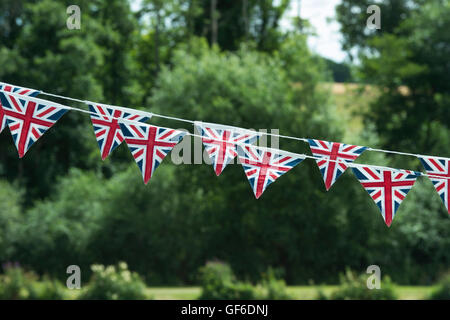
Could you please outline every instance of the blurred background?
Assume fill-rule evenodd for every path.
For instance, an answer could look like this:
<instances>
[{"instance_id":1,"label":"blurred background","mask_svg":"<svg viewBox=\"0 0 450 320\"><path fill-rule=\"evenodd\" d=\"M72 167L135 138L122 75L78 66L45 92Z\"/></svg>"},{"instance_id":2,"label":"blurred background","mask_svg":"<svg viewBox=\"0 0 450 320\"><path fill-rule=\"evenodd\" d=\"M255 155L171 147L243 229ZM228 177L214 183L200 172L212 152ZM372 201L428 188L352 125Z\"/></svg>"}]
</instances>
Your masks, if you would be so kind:
<instances>
[{"instance_id":1,"label":"blurred background","mask_svg":"<svg viewBox=\"0 0 450 320\"><path fill-rule=\"evenodd\" d=\"M210 165L175 165L167 158L146 187L125 142L106 161L102 161L88 115L70 111L19 160L8 128L0 136L0 298L100 299L153 298L157 299L234 298L426 298L446 293L450 298L450 280L442 280L450 267L450 219L430 180L421 177L400 208L391 227L387 228L375 204L350 171L344 174L327 193L315 161L307 160L269 187L261 198L256 200L240 165L230 165L218 178ZM450 2L446 0L273 0L147 0L43 1L0 0L0 81L76 98L151 111L167 115L258 129L279 129L281 134L337 141L400 151L449 157L450 89ZM417 158L366 152L358 162L423 171ZM365 288L367 266L378 265L384 278L381 291ZM81 270L81 290L67 290L67 266L78 265ZM76 4L81 8L81 29L68 30L66 7ZM367 7L376 3L381 11L380 29L369 29ZM305 144L289 140L280 140L281 149L299 153L310 152ZM193 129L178 122L151 118L150 123L176 128ZM69 101L51 99L72 106L87 108Z\"/></svg>"}]
</instances>

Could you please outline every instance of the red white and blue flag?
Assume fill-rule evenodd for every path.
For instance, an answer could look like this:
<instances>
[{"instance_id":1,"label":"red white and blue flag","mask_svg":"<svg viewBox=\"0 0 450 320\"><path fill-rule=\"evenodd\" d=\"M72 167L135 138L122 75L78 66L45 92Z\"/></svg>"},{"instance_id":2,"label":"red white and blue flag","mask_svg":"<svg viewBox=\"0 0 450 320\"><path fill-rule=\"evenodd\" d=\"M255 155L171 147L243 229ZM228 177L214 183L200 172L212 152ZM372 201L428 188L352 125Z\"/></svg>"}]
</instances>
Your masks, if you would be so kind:
<instances>
[{"instance_id":1,"label":"red white and blue flag","mask_svg":"<svg viewBox=\"0 0 450 320\"><path fill-rule=\"evenodd\" d=\"M298 156L287 152L252 146L239 146L238 150L239 160L243 167L256 198L258 199L269 185L282 175L290 170L305 159Z\"/></svg>"},{"instance_id":2,"label":"red white and blue flag","mask_svg":"<svg viewBox=\"0 0 450 320\"><path fill-rule=\"evenodd\" d=\"M143 124L130 123L126 121L121 121L120 126L126 142L143 176L144 183L147 184L156 169L160 164L164 158L183 137L187 133L182 131Z\"/></svg>"},{"instance_id":3,"label":"red white and blue flag","mask_svg":"<svg viewBox=\"0 0 450 320\"><path fill-rule=\"evenodd\" d=\"M202 137L203 144L213 164L216 175L219 176L227 165L237 156L237 149L238 143L251 144L255 143L261 134L260 133L244 130L240 128L233 127L200 122L196 122L195 125Z\"/></svg>"},{"instance_id":4,"label":"red white and blue flag","mask_svg":"<svg viewBox=\"0 0 450 320\"><path fill-rule=\"evenodd\" d=\"M150 119L150 114L120 107L114 107L96 103L89 103L88 105L91 113L91 120L94 128L94 132L100 149L102 160L106 159L110 153L122 143L124 139L119 122L119 119L123 119L131 121L144 122Z\"/></svg>"},{"instance_id":5,"label":"red white and blue flag","mask_svg":"<svg viewBox=\"0 0 450 320\"><path fill-rule=\"evenodd\" d=\"M17 86L13 86L5 83L0 82L0 91L3 91L16 93L21 95L32 96L32 97L37 96L40 92L41 91L26 88ZM0 134L6 126L6 120L5 115L3 111L1 101L0 102Z\"/></svg>"},{"instance_id":6,"label":"red white and blue flag","mask_svg":"<svg viewBox=\"0 0 450 320\"><path fill-rule=\"evenodd\" d=\"M4 114L20 158L22 158L32 145L68 111L66 107L52 102L27 96L20 95L13 93L1 92L0 97Z\"/></svg>"},{"instance_id":7,"label":"red white and blue flag","mask_svg":"<svg viewBox=\"0 0 450 320\"><path fill-rule=\"evenodd\" d=\"M309 139L308 140L312 154L316 157L320 157L323 159L315 159L323 178L327 192L335 182L345 171L348 167L345 163L351 163L367 149L367 147L351 145L340 143L319 140Z\"/></svg>"},{"instance_id":8,"label":"red white and blue flag","mask_svg":"<svg viewBox=\"0 0 450 320\"><path fill-rule=\"evenodd\" d=\"M450 159L446 158L430 157L419 157L429 177L435 188L442 200L450 215L450 209L449 205L450 201Z\"/></svg>"},{"instance_id":9,"label":"red white and blue flag","mask_svg":"<svg viewBox=\"0 0 450 320\"><path fill-rule=\"evenodd\" d=\"M375 202L380 210L384 220L387 226L390 226L401 203L415 183L418 175L412 171L405 171L405 172L376 169L372 167L362 166L352 167L354 173L362 185Z\"/></svg>"}]
</instances>

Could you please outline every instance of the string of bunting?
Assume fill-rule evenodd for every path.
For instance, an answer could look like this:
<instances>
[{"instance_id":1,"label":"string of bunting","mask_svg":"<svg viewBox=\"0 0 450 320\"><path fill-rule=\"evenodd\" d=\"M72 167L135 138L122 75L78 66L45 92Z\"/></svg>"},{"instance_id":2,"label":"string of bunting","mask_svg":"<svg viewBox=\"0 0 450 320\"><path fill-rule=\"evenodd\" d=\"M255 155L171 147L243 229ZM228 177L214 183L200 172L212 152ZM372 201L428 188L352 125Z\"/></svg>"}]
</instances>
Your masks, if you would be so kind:
<instances>
[{"instance_id":1,"label":"string of bunting","mask_svg":"<svg viewBox=\"0 0 450 320\"><path fill-rule=\"evenodd\" d=\"M125 141L141 172L145 184L148 183L156 169L171 150L187 135L201 138L205 149L209 156L217 176L237 157L243 168L257 200L270 184L307 158L315 160L322 175L326 190L330 189L340 176L350 167L356 177L377 205L386 224L390 226L400 205L405 198L419 176L429 177L449 213L450 193L450 159L446 158L372 148L333 142L267 133L226 125L189 120L127 108L96 103L53 94L0 82L0 132L8 126L21 159L31 146L66 113L71 110L85 113L90 115L102 159L105 160L115 148ZM383 152L417 157L423 163L426 173L402 169L353 163L365 151ZM278 149L256 146L256 141L264 135L303 141L309 144L312 155L298 154ZM153 117L157 117L186 122L194 125L200 135L180 130L151 125L144 123ZM87 104L89 111L37 98L39 94L46 95Z\"/></svg>"}]
</instances>

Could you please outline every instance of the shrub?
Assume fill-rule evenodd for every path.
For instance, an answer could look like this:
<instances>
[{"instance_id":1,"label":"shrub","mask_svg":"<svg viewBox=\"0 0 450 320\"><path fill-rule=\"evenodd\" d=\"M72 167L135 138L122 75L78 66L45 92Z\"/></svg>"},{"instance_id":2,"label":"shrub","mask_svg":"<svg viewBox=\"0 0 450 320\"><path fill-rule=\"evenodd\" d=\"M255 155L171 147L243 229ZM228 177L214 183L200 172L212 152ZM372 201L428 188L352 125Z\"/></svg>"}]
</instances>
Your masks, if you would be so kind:
<instances>
[{"instance_id":1,"label":"shrub","mask_svg":"<svg viewBox=\"0 0 450 320\"><path fill-rule=\"evenodd\" d=\"M330 295L329 299L336 300L394 300L398 298L394 290L393 285L388 277L384 278L380 289L369 289L367 286L367 275L363 274L359 276L348 270L347 271L344 276L341 275L340 287ZM319 293L319 298L323 300L327 298L323 292Z\"/></svg>"},{"instance_id":2,"label":"shrub","mask_svg":"<svg viewBox=\"0 0 450 320\"><path fill-rule=\"evenodd\" d=\"M287 294L285 282L276 278L275 273L271 268L264 276L261 283L255 286L247 282L241 282L236 279L229 265L221 262L209 262L200 270L202 290L202 293L199 299L240 300L262 299L275 300L280 300L291 299L291 296Z\"/></svg>"},{"instance_id":3,"label":"shrub","mask_svg":"<svg viewBox=\"0 0 450 320\"><path fill-rule=\"evenodd\" d=\"M437 288L432 292L429 298L429 299L434 300L450 300L450 273L445 276L442 279L439 283Z\"/></svg>"},{"instance_id":4,"label":"shrub","mask_svg":"<svg viewBox=\"0 0 450 320\"><path fill-rule=\"evenodd\" d=\"M237 300L242 299L247 300L256 298L256 294L255 290L251 284L244 282L238 282L235 278L233 273L229 265L219 262L210 262L200 269L200 273L202 289L202 293L199 299L204 300L210 300L214 299L219 300L230 300L234 299Z\"/></svg>"},{"instance_id":5,"label":"shrub","mask_svg":"<svg viewBox=\"0 0 450 320\"><path fill-rule=\"evenodd\" d=\"M15 299L43 299L50 300L65 299L65 290L61 283L55 280L51 280L44 276L39 282L39 278L34 272L27 272L17 265L8 265L4 267L5 273L0 276L0 299L10 300Z\"/></svg>"},{"instance_id":6,"label":"shrub","mask_svg":"<svg viewBox=\"0 0 450 320\"><path fill-rule=\"evenodd\" d=\"M273 269L270 268L264 276L261 284L261 288L260 299L275 300L287 300L292 299L292 296L287 293L285 281L277 278L275 273Z\"/></svg>"},{"instance_id":7,"label":"shrub","mask_svg":"<svg viewBox=\"0 0 450 320\"><path fill-rule=\"evenodd\" d=\"M144 282L138 274L134 272L130 272L126 263L120 262L117 267L113 266L107 266L106 268L102 265L96 265L90 266L93 274L89 283L85 291L80 295L79 299L86 300L120 300L118 299L131 300L146 299L145 291L146 287Z\"/></svg>"},{"instance_id":8,"label":"shrub","mask_svg":"<svg viewBox=\"0 0 450 320\"><path fill-rule=\"evenodd\" d=\"M20 238L20 231L24 223L21 205L21 199L23 199L23 192L18 185L12 185L6 181L0 179L0 257L2 257L2 261L7 261L11 259L16 249L15 245ZM2 164L0 164L0 172L2 169Z\"/></svg>"}]
</instances>

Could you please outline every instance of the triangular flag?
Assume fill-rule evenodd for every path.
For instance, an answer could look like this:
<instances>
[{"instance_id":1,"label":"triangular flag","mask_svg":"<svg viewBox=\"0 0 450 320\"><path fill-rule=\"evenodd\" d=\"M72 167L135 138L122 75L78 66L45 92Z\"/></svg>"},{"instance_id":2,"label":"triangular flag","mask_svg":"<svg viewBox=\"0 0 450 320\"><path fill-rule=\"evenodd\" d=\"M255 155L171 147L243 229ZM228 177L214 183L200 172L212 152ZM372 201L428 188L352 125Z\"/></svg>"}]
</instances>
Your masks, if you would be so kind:
<instances>
[{"instance_id":1,"label":"triangular flag","mask_svg":"<svg viewBox=\"0 0 450 320\"><path fill-rule=\"evenodd\" d=\"M18 95L14 93L0 92L0 97L4 114L20 158L22 158L32 145L69 110L65 107L53 102L27 96Z\"/></svg>"},{"instance_id":2,"label":"triangular flag","mask_svg":"<svg viewBox=\"0 0 450 320\"><path fill-rule=\"evenodd\" d=\"M323 178L327 192L334 183L345 171L348 167L345 163L351 163L367 149L367 147L351 145L340 143L309 139L308 140L312 154L316 157L320 157L323 159L315 159Z\"/></svg>"},{"instance_id":3,"label":"triangular flag","mask_svg":"<svg viewBox=\"0 0 450 320\"><path fill-rule=\"evenodd\" d=\"M143 124L138 124L121 121L120 124L125 140L136 162L141 171L145 185L147 184L153 173L165 157L184 136L187 133L182 131Z\"/></svg>"},{"instance_id":4,"label":"triangular flag","mask_svg":"<svg viewBox=\"0 0 450 320\"><path fill-rule=\"evenodd\" d=\"M260 197L267 187L269 185L282 175L287 172L305 159L290 153L279 150L275 151L271 149L257 147L255 146L239 146L238 151L240 163L242 164L246 175L257 199Z\"/></svg>"},{"instance_id":5,"label":"triangular flag","mask_svg":"<svg viewBox=\"0 0 450 320\"><path fill-rule=\"evenodd\" d=\"M446 158L430 157L419 157L429 177L435 188L442 200L450 215L450 209L449 205L450 201L450 159Z\"/></svg>"},{"instance_id":6,"label":"triangular flag","mask_svg":"<svg viewBox=\"0 0 450 320\"><path fill-rule=\"evenodd\" d=\"M123 119L131 121L144 122L151 118L151 114L125 108L105 105L96 103L88 103L89 109L91 113L91 120L94 128L94 132L100 149L102 160L105 160L109 154L123 142L124 138L119 123L119 119Z\"/></svg>"},{"instance_id":7,"label":"triangular flag","mask_svg":"<svg viewBox=\"0 0 450 320\"><path fill-rule=\"evenodd\" d=\"M376 169L376 168L365 166L359 166L351 168L362 185L376 203L381 212L383 218L387 226L390 226L400 205L414 184L417 178L417 174L412 171L396 171Z\"/></svg>"},{"instance_id":8,"label":"triangular flag","mask_svg":"<svg viewBox=\"0 0 450 320\"><path fill-rule=\"evenodd\" d=\"M6 126L6 119L5 114L2 107L1 103L1 99L0 102L0 134L3 131Z\"/></svg>"},{"instance_id":9,"label":"triangular flag","mask_svg":"<svg viewBox=\"0 0 450 320\"><path fill-rule=\"evenodd\" d=\"M33 97L38 95L41 91L26 88L17 86L13 86L5 83L0 82L0 91L12 92L18 94L22 95L31 96ZM3 111L1 101L0 102L0 134L6 126L6 120L5 115Z\"/></svg>"},{"instance_id":10,"label":"triangular flag","mask_svg":"<svg viewBox=\"0 0 450 320\"><path fill-rule=\"evenodd\" d=\"M240 128L201 122L195 122L195 125L202 136L202 141L207 152L213 164L216 175L219 176L227 165L237 156L237 143L251 144L255 143L261 134Z\"/></svg>"}]
</instances>

